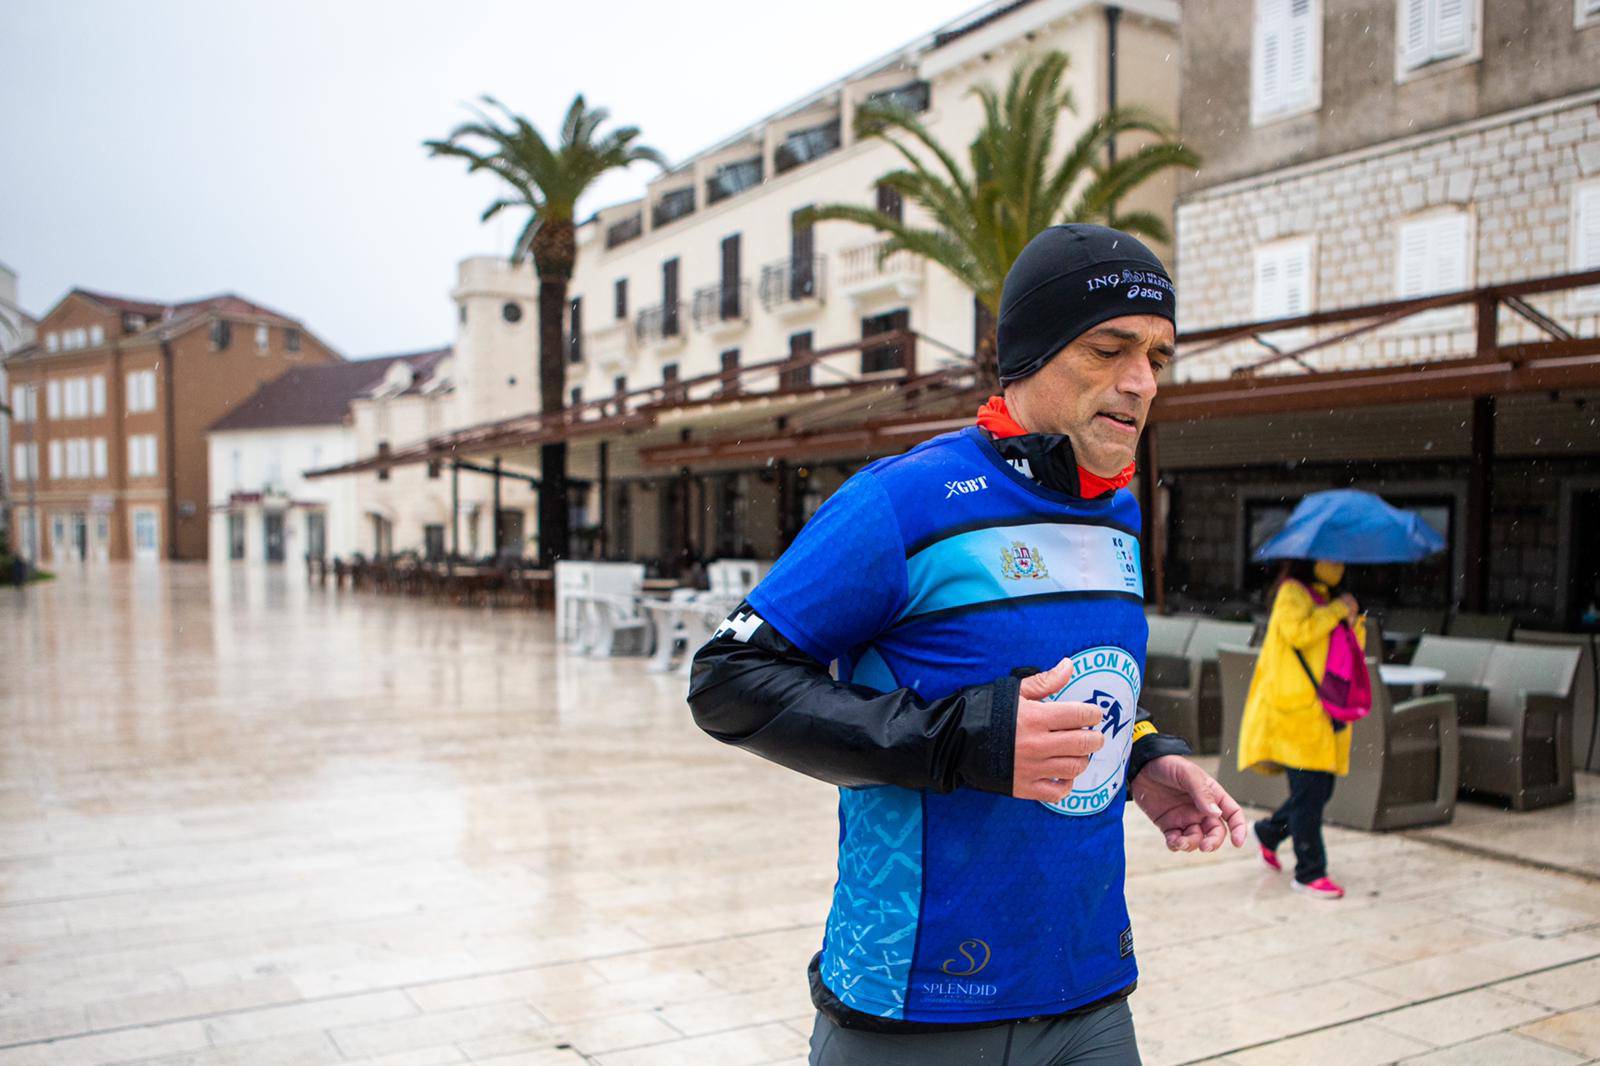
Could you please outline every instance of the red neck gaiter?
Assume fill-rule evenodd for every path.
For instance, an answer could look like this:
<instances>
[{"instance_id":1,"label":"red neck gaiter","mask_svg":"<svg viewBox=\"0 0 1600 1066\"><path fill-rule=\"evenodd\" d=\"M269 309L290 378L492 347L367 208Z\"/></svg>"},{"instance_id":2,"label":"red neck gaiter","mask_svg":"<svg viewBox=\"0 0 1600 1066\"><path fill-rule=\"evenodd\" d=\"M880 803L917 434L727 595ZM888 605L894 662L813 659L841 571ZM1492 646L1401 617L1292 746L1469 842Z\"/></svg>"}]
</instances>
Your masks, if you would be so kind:
<instances>
[{"instance_id":1,"label":"red neck gaiter","mask_svg":"<svg viewBox=\"0 0 1600 1066\"><path fill-rule=\"evenodd\" d=\"M993 396L977 411L977 425L998 439L1024 435L1029 432L1010 415L1002 396ZM1090 499L1127 486L1135 475L1137 464L1130 463L1127 467L1112 478L1105 478L1079 465L1078 470L1082 498Z\"/></svg>"}]
</instances>

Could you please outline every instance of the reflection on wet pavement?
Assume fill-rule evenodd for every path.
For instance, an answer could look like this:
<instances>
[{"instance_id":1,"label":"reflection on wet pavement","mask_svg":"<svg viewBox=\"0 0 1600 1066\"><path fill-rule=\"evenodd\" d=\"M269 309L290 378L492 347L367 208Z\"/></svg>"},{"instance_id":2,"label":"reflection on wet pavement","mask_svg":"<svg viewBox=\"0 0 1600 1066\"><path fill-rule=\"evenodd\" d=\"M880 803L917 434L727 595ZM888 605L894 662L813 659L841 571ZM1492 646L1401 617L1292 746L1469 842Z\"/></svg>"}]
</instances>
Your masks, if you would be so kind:
<instances>
[{"instance_id":1,"label":"reflection on wet pavement","mask_svg":"<svg viewBox=\"0 0 1600 1066\"><path fill-rule=\"evenodd\" d=\"M639 660L580 660L556 654L549 615L458 608L309 588L291 571L112 567L73 572L23 593L0 588L0 1064L498 1063L502 1065L803 1062L811 1015L803 974L831 894L836 826L832 789L712 743L695 729L682 702L684 679L647 674ZM1294 897L1246 856L1168 856L1154 831L1129 819L1130 890L1143 974L1134 1005L1146 1062L1382 1062L1429 1054L1428 1062L1582 1062L1600 1055L1600 883L1466 854L1412 837L1330 833L1330 855L1353 897L1335 906ZM1600 839L1600 791L1585 777L1569 832ZM1476 832L1504 833L1504 818L1472 811Z\"/></svg>"}]
</instances>

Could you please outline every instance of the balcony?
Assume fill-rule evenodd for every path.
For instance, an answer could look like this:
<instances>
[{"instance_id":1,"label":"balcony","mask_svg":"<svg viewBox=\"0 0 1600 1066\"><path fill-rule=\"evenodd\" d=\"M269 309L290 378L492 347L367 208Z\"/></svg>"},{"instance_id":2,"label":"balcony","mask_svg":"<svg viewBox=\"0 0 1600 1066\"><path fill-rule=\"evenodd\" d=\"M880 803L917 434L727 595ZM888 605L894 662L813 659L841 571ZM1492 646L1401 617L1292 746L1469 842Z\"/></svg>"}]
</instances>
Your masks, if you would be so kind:
<instances>
[{"instance_id":1,"label":"balcony","mask_svg":"<svg viewBox=\"0 0 1600 1066\"><path fill-rule=\"evenodd\" d=\"M652 225L659 228L693 213L695 209L695 190L693 185L671 191L663 195L654 207L652 214Z\"/></svg>"},{"instance_id":2,"label":"balcony","mask_svg":"<svg viewBox=\"0 0 1600 1066\"><path fill-rule=\"evenodd\" d=\"M928 110L931 100L931 87L928 82L918 80L885 90L869 94L863 102L874 107L892 107L915 113L921 113Z\"/></svg>"},{"instance_id":3,"label":"balcony","mask_svg":"<svg viewBox=\"0 0 1600 1066\"><path fill-rule=\"evenodd\" d=\"M697 289L693 296L692 315L695 328L715 336L729 334L742 330L749 321L749 282L740 281L730 285L718 284Z\"/></svg>"},{"instance_id":4,"label":"balcony","mask_svg":"<svg viewBox=\"0 0 1600 1066\"><path fill-rule=\"evenodd\" d=\"M584 338L585 353L595 366L608 373L621 373L631 362L636 351L635 331L627 321L621 321L601 329L587 333Z\"/></svg>"},{"instance_id":5,"label":"balcony","mask_svg":"<svg viewBox=\"0 0 1600 1066\"><path fill-rule=\"evenodd\" d=\"M825 258L821 256L796 258L788 258L765 265L762 269L759 287L760 299L764 310L782 317L797 317L813 312L821 306L824 298Z\"/></svg>"},{"instance_id":6,"label":"balcony","mask_svg":"<svg viewBox=\"0 0 1600 1066\"><path fill-rule=\"evenodd\" d=\"M611 249L641 236L643 229L643 217L642 212L638 212L613 223L606 228L605 235L605 245L607 249Z\"/></svg>"},{"instance_id":7,"label":"balcony","mask_svg":"<svg viewBox=\"0 0 1600 1066\"><path fill-rule=\"evenodd\" d=\"M642 309L635 318L634 329L636 344L661 350L666 350L682 346L685 341L683 303L675 302Z\"/></svg>"},{"instance_id":8,"label":"balcony","mask_svg":"<svg viewBox=\"0 0 1600 1066\"><path fill-rule=\"evenodd\" d=\"M774 160L774 173L781 174L835 151L841 146L841 128L839 119L835 119L820 125L790 132L776 148Z\"/></svg>"},{"instance_id":9,"label":"balcony","mask_svg":"<svg viewBox=\"0 0 1600 1066\"><path fill-rule=\"evenodd\" d=\"M709 206L745 190L760 184L763 178L763 160L759 155L751 158L726 164L717 168L707 181L706 201Z\"/></svg>"},{"instance_id":10,"label":"balcony","mask_svg":"<svg viewBox=\"0 0 1600 1066\"><path fill-rule=\"evenodd\" d=\"M882 253L888 242L883 240L850 248L841 253L841 266L838 283L841 291L856 304L864 304L887 296L909 301L923 289L927 262L920 256L902 249L886 256Z\"/></svg>"}]
</instances>

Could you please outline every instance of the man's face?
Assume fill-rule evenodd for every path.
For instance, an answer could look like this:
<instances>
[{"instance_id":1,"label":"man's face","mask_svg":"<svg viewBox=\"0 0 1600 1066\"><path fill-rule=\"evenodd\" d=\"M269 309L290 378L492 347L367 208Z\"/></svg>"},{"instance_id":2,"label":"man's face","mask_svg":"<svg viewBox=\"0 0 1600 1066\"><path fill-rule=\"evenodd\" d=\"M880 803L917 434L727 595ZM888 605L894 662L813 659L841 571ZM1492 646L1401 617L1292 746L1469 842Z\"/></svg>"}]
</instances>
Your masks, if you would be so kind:
<instances>
[{"instance_id":1,"label":"man's face","mask_svg":"<svg viewBox=\"0 0 1600 1066\"><path fill-rule=\"evenodd\" d=\"M1157 315L1133 315L1107 320L1075 339L1032 375L1005 387L1006 402L1014 417L1030 432L1064 434L1070 438L1078 464L1102 477L1113 477L1133 462L1138 441L1157 390L1157 376L1174 355L1175 332L1171 322Z\"/></svg>"}]
</instances>

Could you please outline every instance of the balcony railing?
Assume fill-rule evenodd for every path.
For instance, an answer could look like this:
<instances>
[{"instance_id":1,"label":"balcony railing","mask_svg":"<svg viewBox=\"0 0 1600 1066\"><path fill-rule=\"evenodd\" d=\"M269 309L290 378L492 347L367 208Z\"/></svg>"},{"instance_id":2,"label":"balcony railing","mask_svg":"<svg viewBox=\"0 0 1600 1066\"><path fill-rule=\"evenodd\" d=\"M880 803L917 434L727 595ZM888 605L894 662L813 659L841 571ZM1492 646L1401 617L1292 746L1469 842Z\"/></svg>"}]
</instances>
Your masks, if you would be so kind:
<instances>
[{"instance_id":1,"label":"balcony railing","mask_svg":"<svg viewBox=\"0 0 1600 1066\"><path fill-rule=\"evenodd\" d=\"M904 250L883 255L887 241L879 241L847 249L841 253L840 287L847 295L858 300L890 291L904 298L914 296L920 288L924 275L925 261L914 253Z\"/></svg>"},{"instance_id":2,"label":"balcony railing","mask_svg":"<svg viewBox=\"0 0 1600 1066\"><path fill-rule=\"evenodd\" d=\"M706 201L708 205L716 203L746 189L759 184L763 178L763 160L759 155L751 158L719 166L707 181Z\"/></svg>"},{"instance_id":3,"label":"balcony railing","mask_svg":"<svg viewBox=\"0 0 1600 1066\"><path fill-rule=\"evenodd\" d=\"M821 256L788 258L763 266L760 281L760 299L765 310L779 312L812 307L821 302L824 288L825 258Z\"/></svg>"},{"instance_id":4,"label":"balcony railing","mask_svg":"<svg viewBox=\"0 0 1600 1066\"><path fill-rule=\"evenodd\" d=\"M693 185L667 193L656 203L652 215L653 226L660 227L693 213L695 209L695 191Z\"/></svg>"},{"instance_id":5,"label":"balcony railing","mask_svg":"<svg viewBox=\"0 0 1600 1066\"><path fill-rule=\"evenodd\" d=\"M607 250L637 238L642 235L643 223L643 214L639 212L621 219L607 227L605 241Z\"/></svg>"},{"instance_id":6,"label":"balcony railing","mask_svg":"<svg viewBox=\"0 0 1600 1066\"><path fill-rule=\"evenodd\" d=\"M679 302L649 307L641 310L635 320L635 337L638 343L659 345L682 340L683 304Z\"/></svg>"},{"instance_id":7,"label":"balcony railing","mask_svg":"<svg viewBox=\"0 0 1600 1066\"><path fill-rule=\"evenodd\" d=\"M775 152L774 172L780 174L837 150L841 145L841 124L837 118L827 123L792 132L779 144Z\"/></svg>"},{"instance_id":8,"label":"balcony railing","mask_svg":"<svg viewBox=\"0 0 1600 1066\"><path fill-rule=\"evenodd\" d=\"M692 314L695 327L702 330L712 329L724 325L733 326L747 321L749 306L749 282L740 281L729 285L718 284L697 289L693 295Z\"/></svg>"}]
</instances>

